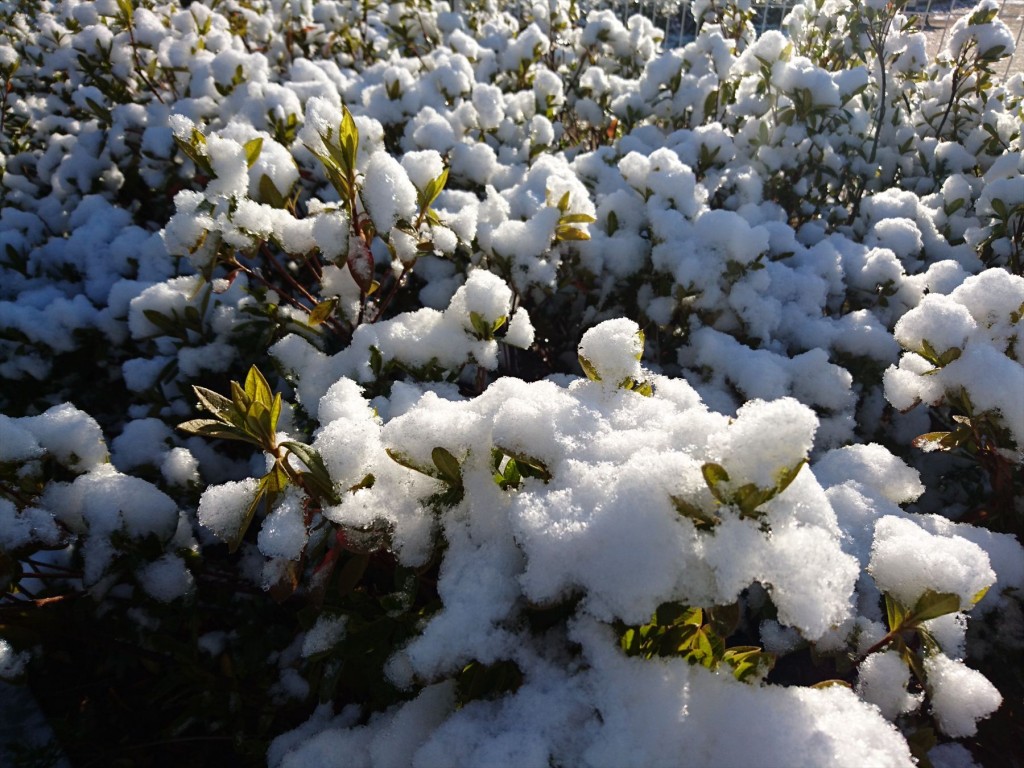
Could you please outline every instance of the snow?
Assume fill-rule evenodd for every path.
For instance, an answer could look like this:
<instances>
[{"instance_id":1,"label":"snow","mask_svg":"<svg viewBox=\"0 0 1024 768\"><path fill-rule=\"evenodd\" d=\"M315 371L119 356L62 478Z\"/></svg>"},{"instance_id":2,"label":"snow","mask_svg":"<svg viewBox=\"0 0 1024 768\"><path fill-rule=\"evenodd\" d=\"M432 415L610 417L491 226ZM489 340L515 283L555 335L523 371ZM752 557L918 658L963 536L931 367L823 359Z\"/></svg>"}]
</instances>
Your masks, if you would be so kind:
<instances>
[{"instance_id":1,"label":"snow","mask_svg":"<svg viewBox=\"0 0 1024 768\"><path fill-rule=\"evenodd\" d=\"M640 362L643 352L643 339L638 325L632 321L624 318L606 321L585 332L579 343L579 356L585 360L596 375L596 380L609 382L613 386L631 378L640 378L642 370Z\"/></svg>"},{"instance_id":2,"label":"snow","mask_svg":"<svg viewBox=\"0 0 1024 768\"><path fill-rule=\"evenodd\" d=\"M294 572L302 599L325 542L380 539L397 564L422 576L437 562L439 604L383 666L410 698L383 711L319 710L307 725L275 741L267 760L275 765L669 764L686 760L723 764L912 765L904 734L932 718L948 738L967 738L999 704L999 692L967 664L1018 633L1024 554L1015 538L961 522L1000 484L979 475L981 494L956 486L971 451L924 453L911 440L968 418L997 443L990 456L1012 483L1024 457L1024 284L1013 226L1024 198L1019 117L1024 80L998 77L959 89L948 122L943 115L956 81L953 62L926 58L923 36L896 27L885 43L899 109L879 111L881 69L849 29L846 0L791 9L780 30L758 35L738 10L700 1L690 10L707 21L696 40L669 50L651 19L554 1L520 9L381 6L259 2L234 17L224 7L136 8L133 47L111 19L118 5L43 2L38 19L15 15L0 47L0 77L18 64L5 105L4 204L0 216L0 486L0 546L7 552L61 546L82 563L82 584L106 611L108 594L188 606L211 562L265 587ZM863 654L884 636L883 592L910 608L928 591L955 593L960 610L925 623L940 649L928 658L925 694L911 693L907 665L890 649L859 660L854 690L742 683L677 659L629 659L617 649L617 623L645 623L661 603L743 607L743 636L773 652ZM222 391L256 362L286 400L277 438L304 441L320 454L337 498L312 498L295 486L258 511L237 564L211 545L236 538L267 456L174 429L195 414L194 383ZM334 606L302 614L308 630L270 662L281 672L274 700L308 695L307 673L359 628ZM946 36L948 57L991 55L1016 43L985 0ZM338 131L345 104L360 132L353 200L343 200L316 155ZM462 704L454 678L471 662L513 661L524 675L518 690ZM136 98L123 105L81 62L110 45L110 69ZM546 635L530 631L527 618L542 607L566 612ZM330 322L310 326L305 309L338 297ZM450 176L429 217L419 203L447 167ZM954 743L933 749L936 766L970 760ZM25 659L0 639L0 667L22 673ZM348 49L335 30L352 27L366 46ZM143 82L135 54L154 64L154 84ZM177 148L195 137L196 164ZM263 178L290 202L279 209ZM743 498L776 494L747 510ZM983 614L986 632L966 631Z\"/></svg>"},{"instance_id":3,"label":"snow","mask_svg":"<svg viewBox=\"0 0 1024 768\"><path fill-rule=\"evenodd\" d=\"M179 557L168 554L144 566L138 573L139 582L147 594L162 602L167 603L186 596L192 593L194 589L194 580L184 563Z\"/></svg>"},{"instance_id":4,"label":"snow","mask_svg":"<svg viewBox=\"0 0 1024 768\"><path fill-rule=\"evenodd\" d=\"M371 156L366 167L364 184L362 188L362 200L378 232L386 235L400 219L413 220L416 209L416 189L402 166L387 153L377 152Z\"/></svg>"},{"instance_id":5,"label":"snow","mask_svg":"<svg viewBox=\"0 0 1024 768\"><path fill-rule=\"evenodd\" d=\"M39 446L56 457L63 464L83 470L97 468L108 460L107 449L98 422L69 403L51 407L41 415L21 418L18 425L32 435Z\"/></svg>"},{"instance_id":6,"label":"snow","mask_svg":"<svg viewBox=\"0 0 1024 768\"><path fill-rule=\"evenodd\" d=\"M229 539L237 533L245 512L255 495L258 481L253 477L240 481L231 481L218 485L212 485L202 492L197 512L197 517L200 523L221 539Z\"/></svg>"},{"instance_id":7,"label":"snow","mask_svg":"<svg viewBox=\"0 0 1024 768\"><path fill-rule=\"evenodd\" d=\"M302 656L307 657L328 651L344 638L347 620L346 616L339 616L321 615L314 626L307 631L302 641Z\"/></svg>"},{"instance_id":8,"label":"snow","mask_svg":"<svg viewBox=\"0 0 1024 768\"><path fill-rule=\"evenodd\" d=\"M995 686L982 675L959 661L953 660L940 653L925 658L925 667L932 693L932 710L942 731L952 737L973 736L977 731L977 721L991 714L1002 703L1002 698Z\"/></svg>"},{"instance_id":9,"label":"snow","mask_svg":"<svg viewBox=\"0 0 1024 768\"><path fill-rule=\"evenodd\" d=\"M308 535L301 505L301 500L295 493L285 495L285 499L264 519L258 537L258 547L265 556L273 558L281 558L298 561L305 547Z\"/></svg>"},{"instance_id":10,"label":"snow","mask_svg":"<svg viewBox=\"0 0 1024 768\"><path fill-rule=\"evenodd\" d=\"M958 536L938 536L930 533L913 521L892 516L885 516L876 521L874 542L868 569L880 589L910 609L928 589L937 593L951 593L958 596L962 610L973 606L981 592L995 582L996 577L985 551L976 544Z\"/></svg>"},{"instance_id":11,"label":"snow","mask_svg":"<svg viewBox=\"0 0 1024 768\"><path fill-rule=\"evenodd\" d=\"M920 706L922 696L908 693L907 688L910 678L910 670L897 651L888 650L872 654L862 661L858 667L857 693L861 698L877 707L887 719L894 720L901 714L912 711Z\"/></svg>"}]
</instances>

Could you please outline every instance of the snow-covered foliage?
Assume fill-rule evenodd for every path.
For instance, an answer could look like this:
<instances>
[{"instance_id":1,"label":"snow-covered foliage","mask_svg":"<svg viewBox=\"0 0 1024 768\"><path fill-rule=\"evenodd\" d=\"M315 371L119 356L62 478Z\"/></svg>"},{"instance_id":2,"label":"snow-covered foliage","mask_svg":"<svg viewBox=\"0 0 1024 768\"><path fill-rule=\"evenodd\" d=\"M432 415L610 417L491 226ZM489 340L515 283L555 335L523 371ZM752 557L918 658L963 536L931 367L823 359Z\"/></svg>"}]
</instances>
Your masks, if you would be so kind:
<instances>
[{"instance_id":1,"label":"snow-covered foliage","mask_svg":"<svg viewBox=\"0 0 1024 768\"><path fill-rule=\"evenodd\" d=\"M673 49L649 18L617 16L618 3L520 3L520 17L489 0L376 2L40 0L0 8L0 609L63 610L68 594L91 601L96 617L123 617L122 642L174 660L196 701L225 701L223 712L180 720L204 735L259 709L258 757L277 765L661 765L687 761L742 765L907 765L968 759L956 739L971 737L1020 681L991 674L1021 649L1024 509L1024 75L994 75L1015 40L986 0L957 22L934 61L901 1L809 0L792 8L778 30L756 35L750 2L694 2L700 33ZM0 677L19 678L48 663L46 624L28 620L0 640ZM266 681L259 704L214 681L237 666Z\"/></svg>"}]
</instances>

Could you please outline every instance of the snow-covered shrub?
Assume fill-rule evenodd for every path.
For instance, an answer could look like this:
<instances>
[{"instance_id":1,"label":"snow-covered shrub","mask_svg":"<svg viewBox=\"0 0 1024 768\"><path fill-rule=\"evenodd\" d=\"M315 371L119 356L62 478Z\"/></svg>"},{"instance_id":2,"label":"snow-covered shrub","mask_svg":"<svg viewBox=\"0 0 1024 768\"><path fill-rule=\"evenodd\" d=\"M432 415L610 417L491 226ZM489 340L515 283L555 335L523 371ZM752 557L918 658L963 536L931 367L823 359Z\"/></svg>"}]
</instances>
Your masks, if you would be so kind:
<instances>
[{"instance_id":1,"label":"snow-covered shrub","mask_svg":"<svg viewBox=\"0 0 1024 768\"><path fill-rule=\"evenodd\" d=\"M999 703L1024 687L1008 670L1020 652L1022 376L1022 76L996 77L1015 42L988 0L960 19L934 61L904 2L812 0L790 9L779 30L756 36L749 2L696 2L699 34L671 50L650 18L618 16L622 3L400 3L37 1L0 9L0 586L0 675L35 680L83 674L85 651L55 636L61 622L86 639L100 621L126 654L101 665L112 680L158 679L171 709L164 720L138 720L145 741L232 736L223 748L260 764L664 764L687 754L709 763L908 764L964 760L959 740L980 732L977 757L998 740ZM70 719L104 718L94 695Z\"/></svg>"},{"instance_id":2,"label":"snow-covered shrub","mask_svg":"<svg viewBox=\"0 0 1024 768\"><path fill-rule=\"evenodd\" d=\"M903 412L923 403L933 406L932 415L945 428L928 432L915 438L914 444L926 451L960 451L983 472L992 494L992 508L982 510L990 525L1009 530L1019 530L1024 509L1020 507L1021 489L1021 467L1024 463L1024 371L1021 327L1024 317L1024 279L996 267L970 277L947 295L930 294L916 307L904 315L896 325L895 336L905 351L898 366L891 366L885 373L886 398Z\"/></svg>"}]
</instances>

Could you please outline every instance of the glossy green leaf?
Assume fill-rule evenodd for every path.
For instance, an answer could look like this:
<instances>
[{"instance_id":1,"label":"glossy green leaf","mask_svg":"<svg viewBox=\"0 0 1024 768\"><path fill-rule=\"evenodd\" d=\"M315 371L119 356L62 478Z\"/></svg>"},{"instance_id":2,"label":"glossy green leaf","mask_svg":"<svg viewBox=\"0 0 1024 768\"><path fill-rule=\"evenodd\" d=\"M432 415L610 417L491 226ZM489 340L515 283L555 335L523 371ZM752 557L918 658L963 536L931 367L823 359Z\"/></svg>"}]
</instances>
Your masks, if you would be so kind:
<instances>
[{"instance_id":1,"label":"glossy green leaf","mask_svg":"<svg viewBox=\"0 0 1024 768\"><path fill-rule=\"evenodd\" d=\"M440 446L433 449L431 455L434 464L440 474L441 478L450 485L455 486L462 486L462 471L459 463L455 456L446 449Z\"/></svg>"},{"instance_id":2,"label":"glossy green leaf","mask_svg":"<svg viewBox=\"0 0 1024 768\"><path fill-rule=\"evenodd\" d=\"M960 607L960 599L956 594L948 593L939 593L928 589L917 601L910 613L910 619L916 623L928 620L959 611Z\"/></svg>"}]
</instances>

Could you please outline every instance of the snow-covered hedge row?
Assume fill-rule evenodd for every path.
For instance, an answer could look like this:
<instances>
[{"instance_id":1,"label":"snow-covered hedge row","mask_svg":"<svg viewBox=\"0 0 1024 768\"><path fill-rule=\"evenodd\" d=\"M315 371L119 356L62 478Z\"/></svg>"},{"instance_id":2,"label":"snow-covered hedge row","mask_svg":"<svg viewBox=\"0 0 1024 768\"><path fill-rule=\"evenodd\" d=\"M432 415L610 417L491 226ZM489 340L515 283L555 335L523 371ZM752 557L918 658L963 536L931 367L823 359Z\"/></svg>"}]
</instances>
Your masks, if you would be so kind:
<instances>
[{"instance_id":1,"label":"snow-covered hedge row","mask_svg":"<svg viewBox=\"0 0 1024 768\"><path fill-rule=\"evenodd\" d=\"M1001 705L1000 685L964 662L1020 654L1024 456L1024 75L998 82L993 67L1015 44L989 0L961 18L935 61L901 3L813 0L792 9L780 30L755 35L749 3L695 3L702 30L686 47L667 50L649 19L557 0L525 6L520 19L493 2L313 3L35 2L31 13L4 5L0 30L0 376L0 611L85 592L99 615L126 614L132 643L162 653L181 613L215 606L187 642L231 667L253 640L224 622L257 615L249 590L303 609L279 614L262 663L272 672L267 699L309 721L263 732L271 765L662 765L693 758L715 764L964 764L966 738ZM0 672L13 679L47 663L45 631L28 619L0 644Z\"/></svg>"}]
</instances>

